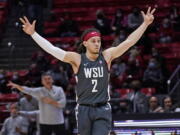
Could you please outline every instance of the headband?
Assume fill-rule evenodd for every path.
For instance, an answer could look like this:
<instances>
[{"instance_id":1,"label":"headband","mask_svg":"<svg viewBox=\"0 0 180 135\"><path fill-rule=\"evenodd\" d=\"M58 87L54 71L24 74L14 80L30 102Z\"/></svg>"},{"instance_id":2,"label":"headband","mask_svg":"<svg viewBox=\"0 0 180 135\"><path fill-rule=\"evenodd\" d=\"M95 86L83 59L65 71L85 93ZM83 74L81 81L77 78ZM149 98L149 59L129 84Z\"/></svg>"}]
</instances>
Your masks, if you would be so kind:
<instances>
[{"instance_id":1,"label":"headband","mask_svg":"<svg viewBox=\"0 0 180 135\"><path fill-rule=\"evenodd\" d=\"M97 37L101 37L101 34L99 32L93 31L88 33L83 37L83 41L86 41L92 37L99 36Z\"/></svg>"}]
</instances>

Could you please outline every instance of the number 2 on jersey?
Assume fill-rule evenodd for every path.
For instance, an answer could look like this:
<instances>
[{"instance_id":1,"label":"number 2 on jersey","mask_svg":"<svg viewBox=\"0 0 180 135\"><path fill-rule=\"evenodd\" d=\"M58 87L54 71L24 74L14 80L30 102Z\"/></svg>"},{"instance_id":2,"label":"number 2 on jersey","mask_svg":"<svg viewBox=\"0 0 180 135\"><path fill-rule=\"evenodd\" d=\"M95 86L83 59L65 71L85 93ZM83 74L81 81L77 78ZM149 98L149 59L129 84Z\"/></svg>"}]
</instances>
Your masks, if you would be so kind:
<instances>
[{"instance_id":1,"label":"number 2 on jersey","mask_svg":"<svg viewBox=\"0 0 180 135\"><path fill-rule=\"evenodd\" d=\"M93 94L94 92L98 92L97 88L96 90L97 84L97 80L93 79L92 82L93 86L94 85L92 90Z\"/></svg>"}]
</instances>

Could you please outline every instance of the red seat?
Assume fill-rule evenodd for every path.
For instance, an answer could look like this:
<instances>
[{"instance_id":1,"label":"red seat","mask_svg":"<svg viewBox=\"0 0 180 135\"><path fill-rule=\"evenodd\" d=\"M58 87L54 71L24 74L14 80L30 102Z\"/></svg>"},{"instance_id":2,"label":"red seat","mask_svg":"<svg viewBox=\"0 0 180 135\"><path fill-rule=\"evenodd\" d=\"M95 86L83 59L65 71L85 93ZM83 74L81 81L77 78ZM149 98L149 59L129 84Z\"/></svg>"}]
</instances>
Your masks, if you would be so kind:
<instances>
[{"instance_id":1,"label":"red seat","mask_svg":"<svg viewBox=\"0 0 180 135\"><path fill-rule=\"evenodd\" d=\"M5 110L7 110L6 104L2 105L0 105L0 110L1 112Z\"/></svg>"},{"instance_id":2,"label":"red seat","mask_svg":"<svg viewBox=\"0 0 180 135\"><path fill-rule=\"evenodd\" d=\"M58 28L58 27L60 24L60 22L45 22L44 26L46 27L44 28Z\"/></svg>"},{"instance_id":3,"label":"red seat","mask_svg":"<svg viewBox=\"0 0 180 135\"><path fill-rule=\"evenodd\" d=\"M19 95L14 93L9 93L11 94L0 94L0 101L3 102L17 102L19 98Z\"/></svg>"},{"instance_id":4,"label":"red seat","mask_svg":"<svg viewBox=\"0 0 180 135\"><path fill-rule=\"evenodd\" d=\"M44 31L45 34L52 34L56 32L57 32L57 28L46 28Z\"/></svg>"},{"instance_id":5,"label":"red seat","mask_svg":"<svg viewBox=\"0 0 180 135\"><path fill-rule=\"evenodd\" d=\"M6 7L7 6L7 2L0 2L0 7L1 9Z\"/></svg>"},{"instance_id":6,"label":"red seat","mask_svg":"<svg viewBox=\"0 0 180 135\"><path fill-rule=\"evenodd\" d=\"M148 96L151 96L156 93L156 89L154 88L143 88L142 87L141 92Z\"/></svg>"},{"instance_id":7,"label":"red seat","mask_svg":"<svg viewBox=\"0 0 180 135\"><path fill-rule=\"evenodd\" d=\"M129 93L133 91L132 89L126 88L122 88L120 89L119 89L114 90L120 94L120 97L124 97Z\"/></svg>"},{"instance_id":8,"label":"red seat","mask_svg":"<svg viewBox=\"0 0 180 135\"><path fill-rule=\"evenodd\" d=\"M27 70L21 70L17 71L19 75L19 76L23 77L27 75L29 71Z\"/></svg>"},{"instance_id":9,"label":"red seat","mask_svg":"<svg viewBox=\"0 0 180 135\"><path fill-rule=\"evenodd\" d=\"M9 71L6 72L6 77L9 79L11 79L13 75L13 72Z\"/></svg>"}]
</instances>

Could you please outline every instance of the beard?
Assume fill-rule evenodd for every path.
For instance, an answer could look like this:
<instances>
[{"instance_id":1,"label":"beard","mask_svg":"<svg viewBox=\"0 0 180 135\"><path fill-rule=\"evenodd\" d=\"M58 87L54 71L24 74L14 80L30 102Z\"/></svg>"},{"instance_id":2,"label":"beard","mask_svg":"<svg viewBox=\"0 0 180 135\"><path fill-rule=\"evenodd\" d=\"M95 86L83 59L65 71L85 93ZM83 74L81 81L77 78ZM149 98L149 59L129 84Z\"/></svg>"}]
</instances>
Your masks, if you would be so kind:
<instances>
[{"instance_id":1,"label":"beard","mask_svg":"<svg viewBox=\"0 0 180 135\"><path fill-rule=\"evenodd\" d=\"M11 117L15 118L16 117L19 115L16 113L11 113Z\"/></svg>"}]
</instances>

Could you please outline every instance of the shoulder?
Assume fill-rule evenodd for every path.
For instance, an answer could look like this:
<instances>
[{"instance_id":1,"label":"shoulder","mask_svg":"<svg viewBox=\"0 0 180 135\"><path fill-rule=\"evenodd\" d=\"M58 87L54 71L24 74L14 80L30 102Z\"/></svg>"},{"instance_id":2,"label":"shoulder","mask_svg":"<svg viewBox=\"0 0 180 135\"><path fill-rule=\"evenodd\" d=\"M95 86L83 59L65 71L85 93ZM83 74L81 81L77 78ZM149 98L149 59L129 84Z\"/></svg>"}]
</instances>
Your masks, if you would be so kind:
<instances>
[{"instance_id":1,"label":"shoulder","mask_svg":"<svg viewBox=\"0 0 180 135\"><path fill-rule=\"evenodd\" d=\"M13 118L9 117L5 119L4 124L8 124L11 120Z\"/></svg>"},{"instance_id":2,"label":"shoulder","mask_svg":"<svg viewBox=\"0 0 180 135\"><path fill-rule=\"evenodd\" d=\"M80 61L81 57L82 56L78 53L74 52L67 52L64 58L64 62L70 63L71 64L78 63Z\"/></svg>"},{"instance_id":3,"label":"shoulder","mask_svg":"<svg viewBox=\"0 0 180 135\"><path fill-rule=\"evenodd\" d=\"M26 121L26 118L22 116L18 115L20 116L17 116L17 119L16 124L23 126L28 126L28 121Z\"/></svg>"},{"instance_id":4,"label":"shoulder","mask_svg":"<svg viewBox=\"0 0 180 135\"><path fill-rule=\"evenodd\" d=\"M57 86L53 85L53 88L55 91L62 92L64 91L62 87L61 86Z\"/></svg>"},{"instance_id":5,"label":"shoulder","mask_svg":"<svg viewBox=\"0 0 180 135\"><path fill-rule=\"evenodd\" d=\"M25 97L23 97L18 101L21 103L26 101Z\"/></svg>"},{"instance_id":6,"label":"shoulder","mask_svg":"<svg viewBox=\"0 0 180 135\"><path fill-rule=\"evenodd\" d=\"M36 87L38 88L34 88L34 90L39 91L43 91L44 89L44 87Z\"/></svg>"},{"instance_id":7,"label":"shoulder","mask_svg":"<svg viewBox=\"0 0 180 135\"><path fill-rule=\"evenodd\" d=\"M67 52L67 54L65 56L63 61L70 64L72 66L74 73L77 73L79 67L81 62L81 54L74 52Z\"/></svg>"},{"instance_id":8,"label":"shoulder","mask_svg":"<svg viewBox=\"0 0 180 135\"><path fill-rule=\"evenodd\" d=\"M23 121L23 117L19 115L18 117L17 115L17 120L19 121Z\"/></svg>"},{"instance_id":9,"label":"shoulder","mask_svg":"<svg viewBox=\"0 0 180 135\"><path fill-rule=\"evenodd\" d=\"M114 51L115 47L111 47L107 49L102 52L102 54L104 58L108 65L109 64L110 64L113 59L112 55L113 53L113 49Z\"/></svg>"}]
</instances>

